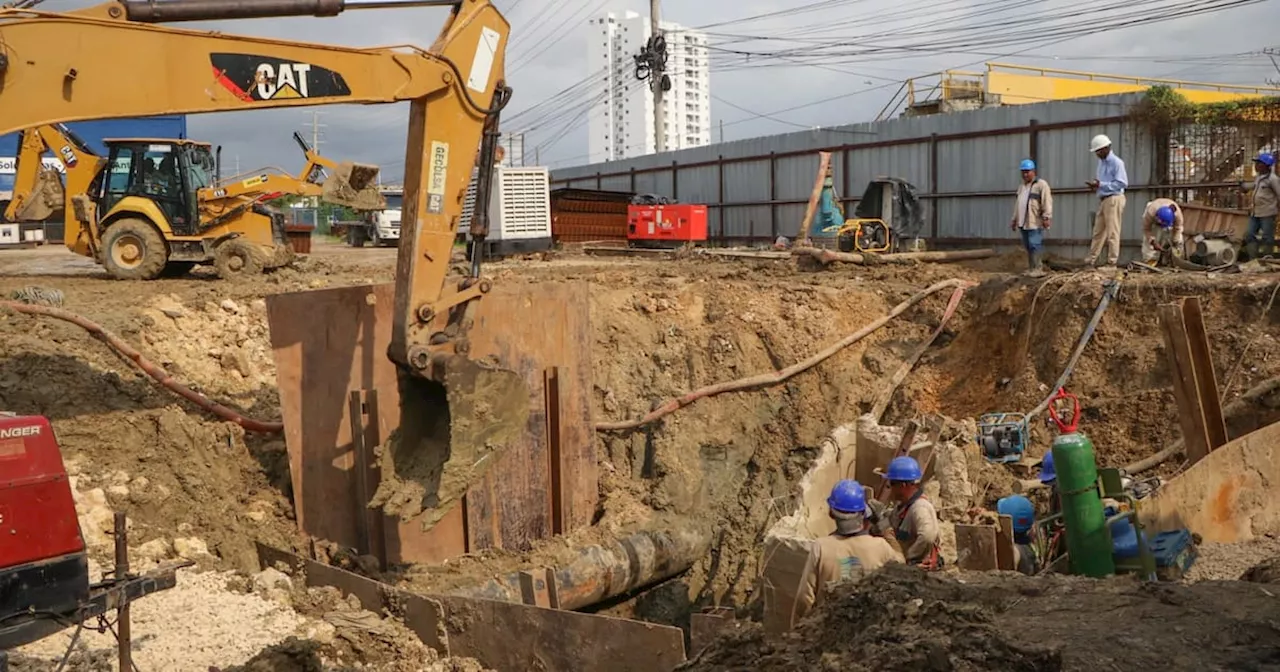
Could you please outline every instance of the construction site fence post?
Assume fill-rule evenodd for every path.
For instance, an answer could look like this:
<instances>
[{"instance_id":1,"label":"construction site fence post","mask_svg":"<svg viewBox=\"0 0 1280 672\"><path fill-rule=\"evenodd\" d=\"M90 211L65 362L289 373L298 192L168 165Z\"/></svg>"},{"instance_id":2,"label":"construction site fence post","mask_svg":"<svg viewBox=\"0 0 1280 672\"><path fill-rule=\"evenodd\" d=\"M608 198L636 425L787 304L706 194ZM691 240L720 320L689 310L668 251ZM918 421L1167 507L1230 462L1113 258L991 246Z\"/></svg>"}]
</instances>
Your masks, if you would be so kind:
<instances>
[{"instance_id":1,"label":"construction site fence post","mask_svg":"<svg viewBox=\"0 0 1280 672\"><path fill-rule=\"evenodd\" d=\"M777 210L777 182L776 167L777 157L776 152L770 152L769 157L769 197L770 201L769 210L770 214L769 218L770 226L770 240L776 240L778 233ZM752 233L754 237L754 231Z\"/></svg>"}]
</instances>

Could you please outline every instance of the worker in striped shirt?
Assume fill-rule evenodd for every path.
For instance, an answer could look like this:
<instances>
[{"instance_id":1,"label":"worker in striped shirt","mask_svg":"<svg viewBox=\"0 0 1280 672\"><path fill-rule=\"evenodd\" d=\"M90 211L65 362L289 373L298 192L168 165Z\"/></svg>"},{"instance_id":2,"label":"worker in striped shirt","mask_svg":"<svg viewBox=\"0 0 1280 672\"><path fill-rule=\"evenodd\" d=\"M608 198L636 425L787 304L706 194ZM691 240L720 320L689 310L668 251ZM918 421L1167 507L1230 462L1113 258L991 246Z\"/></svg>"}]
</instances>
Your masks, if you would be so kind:
<instances>
[{"instance_id":1,"label":"worker in striped shirt","mask_svg":"<svg viewBox=\"0 0 1280 672\"><path fill-rule=\"evenodd\" d=\"M1089 264L1096 264L1100 253L1106 247L1106 262L1103 268L1114 270L1119 261L1121 228L1126 201L1125 192L1128 185L1128 180L1124 162L1112 150L1112 142L1108 136L1101 134L1091 139L1090 150L1099 158L1095 179L1087 181L1086 185L1094 189L1099 200L1099 206L1095 219L1088 260Z\"/></svg>"}]
</instances>

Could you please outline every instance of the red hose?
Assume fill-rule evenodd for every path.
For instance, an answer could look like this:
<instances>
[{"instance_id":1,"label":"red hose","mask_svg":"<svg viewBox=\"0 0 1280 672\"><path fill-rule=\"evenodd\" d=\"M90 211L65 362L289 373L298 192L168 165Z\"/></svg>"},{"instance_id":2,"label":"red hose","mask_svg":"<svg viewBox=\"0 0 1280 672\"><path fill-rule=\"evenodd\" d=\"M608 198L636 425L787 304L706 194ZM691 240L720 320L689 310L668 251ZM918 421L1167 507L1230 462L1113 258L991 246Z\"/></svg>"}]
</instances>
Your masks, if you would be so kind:
<instances>
[{"instance_id":1,"label":"red hose","mask_svg":"<svg viewBox=\"0 0 1280 672\"><path fill-rule=\"evenodd\" d=\"M237 424L248 431L263 433L278 433L283 431L283 423L263 421L247 418L233 410L218 403L178 382L163 369L147 360L140 352L102 326L79 315L59 308L8 301L0 301L0 306L20 313L50 317L68 322L80 327L148 375L161 385L220 418Z\"/></svg>"}]
</instances>

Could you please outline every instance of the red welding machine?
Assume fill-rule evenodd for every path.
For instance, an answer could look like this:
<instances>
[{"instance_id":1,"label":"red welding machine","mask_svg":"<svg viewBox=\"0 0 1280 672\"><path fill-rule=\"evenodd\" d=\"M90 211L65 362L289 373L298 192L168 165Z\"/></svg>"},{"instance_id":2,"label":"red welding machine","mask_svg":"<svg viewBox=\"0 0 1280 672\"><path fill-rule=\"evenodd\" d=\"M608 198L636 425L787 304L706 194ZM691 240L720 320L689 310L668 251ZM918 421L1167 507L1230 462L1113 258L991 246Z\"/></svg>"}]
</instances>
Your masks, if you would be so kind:
<instances>
[{"instance_id":1,"label":"red welding machine","mask_svg":"<svg viewBox=\"0 0 1280 672\"><path fill-rule=\"evenodd\" d=\"M176 586L176 570L192 562L171 563L139 576L127 573L127 564L117 566L117 575L103 582L91 584L85 543L81 534L70 483L52 427L45 417L21 416L0 412L0 536L0 626L0 669L4 669L5 650L36 641L76 623L105 614L143 596ZM124 535L123 515L117 514L117 559L127 558L127 541Z\"/></svg>"},{"instance_id":2,"label":"red welding machine","mask_svg":"<svg viewBox=\"0 0 1280 672\"><path fill-rule=\"evenodd\" d=\"M4 536L0 548L0 648L8 648L39 639L66 627L57 620L76 611L89 596L88 560L65 467L51 426L44 417L0 415L0 535Z\"/></svg>"},{"instance_id":3,"label":"red welding machine","mask_svg":"<svg viewBox=\"0 0 1280 672\"><path fill-rule=\"evenodd\" d=\"M628 205L628 241L638 246L659 247L673 247L692 242L705 242L707 238L707 205L670 204L666 205Z\"/></svg>"}]
</instances>

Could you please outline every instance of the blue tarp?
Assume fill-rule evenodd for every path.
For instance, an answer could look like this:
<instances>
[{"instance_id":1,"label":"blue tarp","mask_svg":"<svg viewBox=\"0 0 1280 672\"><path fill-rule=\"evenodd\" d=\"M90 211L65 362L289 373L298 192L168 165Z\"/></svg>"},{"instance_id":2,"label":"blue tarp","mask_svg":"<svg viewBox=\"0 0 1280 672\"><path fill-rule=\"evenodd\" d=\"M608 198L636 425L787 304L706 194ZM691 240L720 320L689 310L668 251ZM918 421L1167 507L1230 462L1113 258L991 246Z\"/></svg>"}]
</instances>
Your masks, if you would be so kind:
<instances>
[{"instance_id":1,"label":"blue tarp","mask_svg":"<svg viewBox=\"0 0 1280 672\"><path fill-rule=\"evenodd\" d=\"M185 139L187 134L187 122L185 114L158 117L100 120L77 122L66 124L70 129L78 135L97 153L104 154L106 150L102 140L110 138L162 138ZM18 138L17 134L0 136L0 192L10 191L13 185L12 162L17 150ZM52 156L46 153L46 157Z\"/></svg>"}]
</instances>

